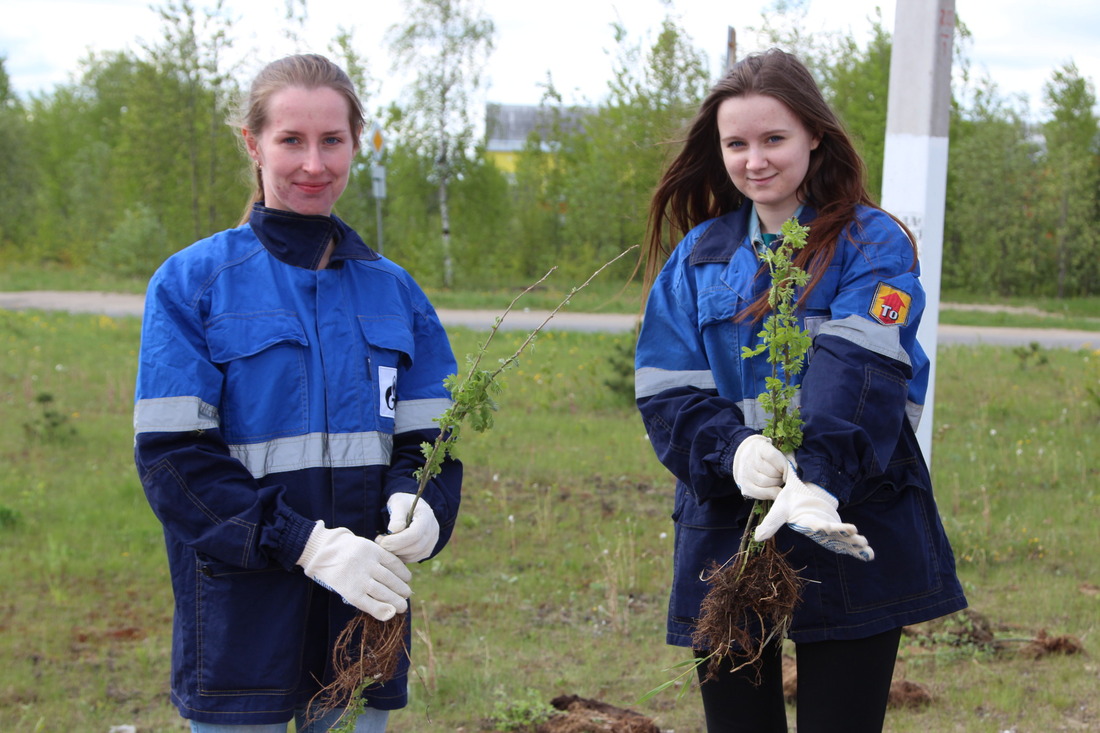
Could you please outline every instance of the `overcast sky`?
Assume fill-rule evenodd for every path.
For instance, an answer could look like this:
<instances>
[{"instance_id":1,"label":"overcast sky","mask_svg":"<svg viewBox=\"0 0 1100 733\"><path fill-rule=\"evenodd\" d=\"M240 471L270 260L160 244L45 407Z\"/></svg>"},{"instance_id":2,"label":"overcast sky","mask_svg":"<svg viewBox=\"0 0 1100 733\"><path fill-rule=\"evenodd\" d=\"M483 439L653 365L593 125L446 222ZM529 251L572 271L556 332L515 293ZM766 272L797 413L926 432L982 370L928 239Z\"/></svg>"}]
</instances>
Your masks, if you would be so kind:
<instances>
[{"instance_id":1,"label":"overcast sky","mask_svg":"<svg viewBox=\"0 0 1100 733\"><path fill-rule=\"evenodd\" d=\"M497 46L489 64L489 101L520 104L538 103L548 71L568 102L596 101L604 95L613 64L608 52L614 47L610 24L620 20L634 39L651 39L668 9L662 0L563 0L538 4L522 0L483 0L483 7L497 26ZM1100 1L1087 0L956 0L956 13L974 35L969 54L974 70L989 75L1003 93L1026 95L1033 113L1042 112L1043 86L1054 70L1071 61L1095 84L1100 78ZM41 93L70 80L89 51L136 50L141 39L155 43L162 37L160 19L146 0L3 0L4 14L0 29L0 53L17 94ZM307 0L306 47L296 46L285 38L284 2L276 0L224 0L235 22L236 49L248 66L299 50L324 52L341 27L351 30L375 77L383 81L382 96L391 98L400 91L397 83L387 83L389 59L383 39L385 29L402 19L402 0ZM706 51L712 72L717 73L724 58L728 25L737 28L741 54L758 48L747 27L761 25L761 13L770 0L674 0L672 11L697 47ZM893 30L895 3L869 0L809 0L806 26L809 31L850 31L861 44L867 41L876 7L881 7L885 28ZM192 0L199 9L213 4L213 0Z\"/></svg>"}]
</instances>

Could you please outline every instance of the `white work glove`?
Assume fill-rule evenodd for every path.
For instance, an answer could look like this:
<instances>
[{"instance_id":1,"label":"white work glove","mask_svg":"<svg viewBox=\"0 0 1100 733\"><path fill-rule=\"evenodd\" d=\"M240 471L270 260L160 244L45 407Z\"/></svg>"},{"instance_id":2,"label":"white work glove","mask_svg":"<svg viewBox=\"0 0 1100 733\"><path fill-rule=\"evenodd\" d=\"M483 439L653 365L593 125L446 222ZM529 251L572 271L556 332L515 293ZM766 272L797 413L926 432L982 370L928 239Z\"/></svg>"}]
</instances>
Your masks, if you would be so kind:
<instances>
[{"instance_id":1,"label":"white work glove","mask_svg":"<svg viewBox=\"0 0 1100 733\"><path fill-rule=\"evenodd\" d=\"M407 598L412 594L408 582L411 578L411 573L401 560L371 541L356 535L346 528L327 529L322 521L317 522L297 563L302 567L306 575L322 586L340 595L345 602L381 621L387 621L397 613L404 613L407 609Z\"/></svg>"},{"instance_id":2,"label":"white work glove","mask_svg":"<svg viewBox=\"0 0 1100 733\"><path fill-rule=\"evenodd\" d=\"M735 452L731 469L732 476L743 496L748 498L769 501L775 500L785 483L788 471L792 468L790 459L775 447L770 439L760 434L755 434L742 441Z\"/></svg>"},{"instance_id":3,"label":"white work glove","mask_svg":"<svg viewBox=\"0 0 1100 733\"><path fill-rule=\"evenodd\" d=\"M421 561L430 556L439 538L439 524L431 508L423 498L416 502L411 524L405 525L415 497L412 493L395 493L387 502L387 508L390 514L387 530L390 534L378 537L377 543L403 561L408 563Z\"/></svg>"},{"instance_id":4,"label":"white work glove","mask_svg":"<svg viewBox=\"0 0 1100 733\"><path fill-rule=\"evenodd\" d=\"M823 547L839 554L846 554L865 561L874 560L874 553L866 538L859 534L855 525L841 522L837 511L838 499L814 483L805 483L791 470L784 485L771 507L756 529L754 537L757 541L763 541L771 537L783 524L808 537Z\"/></svg>"}]
</instances>

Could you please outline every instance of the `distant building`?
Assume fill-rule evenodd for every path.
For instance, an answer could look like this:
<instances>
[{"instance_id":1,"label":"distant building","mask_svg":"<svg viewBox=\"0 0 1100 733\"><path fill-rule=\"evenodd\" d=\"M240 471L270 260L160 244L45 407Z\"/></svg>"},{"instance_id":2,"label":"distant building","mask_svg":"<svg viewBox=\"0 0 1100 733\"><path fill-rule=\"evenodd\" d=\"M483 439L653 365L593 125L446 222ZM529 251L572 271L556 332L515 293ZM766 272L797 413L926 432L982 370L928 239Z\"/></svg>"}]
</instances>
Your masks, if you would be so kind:
<instances>
[{"instance_id":1,"label":"distant building","mask_svg":"<svg viewBox=\"0 0 1100 733\"><path fill-rule=\"evenodd\" d=\"M539 131L543 139L547 138L552 121L550 109L536 105L509 105L489 102L486 106L486 153L497 168L509 174L514 174L519 153L524 149L532 132ZM592 114L594 110L583 108L568 108L563 110L565 124L568 130L574 130L580 127L585 116ZM544 142L543 149L550 151Z\"/></svg>"}]
</instances>

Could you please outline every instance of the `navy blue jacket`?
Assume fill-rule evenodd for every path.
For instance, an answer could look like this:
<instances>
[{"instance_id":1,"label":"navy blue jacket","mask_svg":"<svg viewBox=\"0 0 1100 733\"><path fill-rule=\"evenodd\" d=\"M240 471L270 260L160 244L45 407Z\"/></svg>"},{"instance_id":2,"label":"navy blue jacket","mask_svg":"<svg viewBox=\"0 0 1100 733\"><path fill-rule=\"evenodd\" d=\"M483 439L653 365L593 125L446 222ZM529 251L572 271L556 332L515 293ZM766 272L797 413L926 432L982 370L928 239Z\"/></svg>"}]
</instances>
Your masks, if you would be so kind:
<instances>
[{"instance_id":1,"label":"navy blue jacket","mask_svg":"<svg viewBox=\"0 0 1100 733\"><path fill-rule=\"evenodd\" d=\"M175 599L171 696L184 717L213 724L283 723L331 677L330 660L334 639L357 610L306 577L296 565L316 519L373 540L386 528L385 502L394 492L416 492L413 472L423 464L420 446L439 435L435 419L451 404L442 380L457 370L448 339L425 295L405 271L368 248L356 233L336 217L305 216L255 206L247 225L213 235L170 257L151 279L146 298L135 402L135 460L146 495L164 530ZM439 551L451 535L460 501L461 465L450 460L423 495L440 523ZM405 669L396 680L367 690L371 707L394 709L406 704ZM337 243L328 268L314 270L331 238Z\"/></svg>"},{"instance_id":2,"label":"navy blue jacket","mask_svg":"<svg viewBox=\"0 0 1100 733\"><path fill-rule=\"evenodd\" d=\"M804 424L804 442L796 456L800 476L837 496L842 520L855 524L876 552L869 563L828 551L784 526L776 536L780 548L807 581L789 633L794 642L860 638L957 611L966 605L934 499L930 477L914 434L927 386L929 363L915 336L925 301L909 241L903 230L882 210L860 207L854 226L842 237L828 269L807 298L798 293L800 323L814 339L797 398ZM740 209L695 227L673 251L649 295L636 353L636 397L651 443L661 461L676 478L674 573L668 620L668 643L690 647L692 629L708 586L699 577L712 560L722 564L735 554L752 501L743 500L731 476L732 457L743 439L762 430L767 416L757 401L772 370L764 354L743 360L741 348L759 345L761 325L737 321L735 316L771 286L750 238L751 201ZM815 211L805 206L799 220L812 228Z\"/></svg>"}]
</instances>

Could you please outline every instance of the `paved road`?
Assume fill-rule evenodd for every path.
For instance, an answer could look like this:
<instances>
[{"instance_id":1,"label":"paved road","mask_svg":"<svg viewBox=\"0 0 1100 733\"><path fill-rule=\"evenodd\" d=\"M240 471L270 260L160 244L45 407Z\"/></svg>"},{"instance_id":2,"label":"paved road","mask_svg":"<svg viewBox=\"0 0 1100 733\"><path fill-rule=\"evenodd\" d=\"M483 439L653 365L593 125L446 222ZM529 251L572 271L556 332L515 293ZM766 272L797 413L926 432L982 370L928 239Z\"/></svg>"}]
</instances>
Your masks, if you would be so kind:
<instances>
[{"instance_id":1,"label":"paved road","mask_svg":"<svg viewBox=\"0 0 1100 733\"><path fill-rule=\"evenodd\" d=\"M1028 345L1035 342L1047 348L1100 349L1100 332L1059 329L973 327L940 324L937 337L939 345L982 343L1001 346ZM138 295L84 291L63 292L47 291L22 291L18 292L0 292L0 308L19 310L25 309L60 310L76 313L102 313L113 317L140 316L143 309L143 296ZM562 310L547 324L546 329L589 331L624 332L635 328L635 316L625 314L588 314ZM467 327L477 330L488 330L501 313L495 311L439 309L440 318L446 325ZM549 315L549 311L517 310L507 315L501 329L530 331L542 324Z\"/></svg>"}]
</instances>

